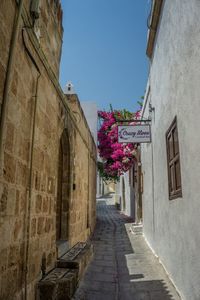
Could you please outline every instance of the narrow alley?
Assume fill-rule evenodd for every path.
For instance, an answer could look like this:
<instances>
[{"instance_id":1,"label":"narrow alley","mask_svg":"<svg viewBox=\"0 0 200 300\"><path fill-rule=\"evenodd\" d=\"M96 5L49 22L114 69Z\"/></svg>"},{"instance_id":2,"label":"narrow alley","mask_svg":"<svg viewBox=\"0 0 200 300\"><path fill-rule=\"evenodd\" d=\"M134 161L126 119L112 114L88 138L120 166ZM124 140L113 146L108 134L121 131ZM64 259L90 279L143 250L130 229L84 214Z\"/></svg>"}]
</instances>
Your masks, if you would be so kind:
<instances>
[{"instance_id":1,"label":"narrow alley","mask_svg":"<svg viewBox=\"0 0 200 300\"><path fill-rule=\"evenodd\" d=\"M119 212L115 207L112 195L97 200L97 225L92 240L94 247L94 257L87 270L74 297L75 300L114 300L118 299L129 300L176 300L180 299L175 289L158 260L151 252L144 240L141 227L132 227L131 219Z\"/></svg>"},{"instance_id":2,"label":"narrow alley","mask_svg":"<svg viewBox=\"0 0 200 300\"><path fill-rule=\"evenodd\" d=\"M142 1L104 0L99 1L57 0L0 0L0 226L0 300L200 300L200 261L199 257L200 239L199 225L200 163L199 155L200 143L199 119L200 109L200 54L200 0L146 0Z\"/></svg>"}]
</instances>

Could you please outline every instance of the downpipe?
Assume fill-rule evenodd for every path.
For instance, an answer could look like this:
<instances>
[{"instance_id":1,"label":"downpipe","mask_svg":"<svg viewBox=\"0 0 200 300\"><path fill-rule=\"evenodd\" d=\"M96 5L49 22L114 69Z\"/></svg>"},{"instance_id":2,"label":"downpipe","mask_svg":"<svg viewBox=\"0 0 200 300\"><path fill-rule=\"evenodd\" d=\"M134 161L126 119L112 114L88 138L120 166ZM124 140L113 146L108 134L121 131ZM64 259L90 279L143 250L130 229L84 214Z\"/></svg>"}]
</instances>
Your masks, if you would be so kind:
<instances>
[{"instance_id":1,"label":"downpipe","mask_svg":"<svg viewBox=\"0 0 200 300\"><path fill-rule=\"evenodd\" d=\"M35 137L36 117L38 101L38 93L39 81L41 77L41 73L39 68L29 48L26 43L25 32L26 34L26 28L25 26L22 30L22 38L26 53L37 71L38 74L36 80L35 95L33 96L34 100L34 104L33 119L32 124L31 141L29 167L29 171L28 192L28 201L26 211L26 224L25 249L24 268L25 272L24 281L24 300L28 300L28 261L29 257L30 239L31 209L32 190L33 174L33 161L34 149Z\"/></svg>"},{"instance_id":2,"label":"downpipe","mask_svg":"<svg viewBox=\"0 0 200 300\"><path fill-rule=\"evenodd\" d=\"M30 234L31 214L31 206L32 192L33 172L33 158L34 150L35 134L36 116L38 100L38 91L39 81L41 74L39 73L36 80L36 87L35 96L33 96L34 100L35 100L34 105L33 119L32 132L31 144L30 155L30 167L29 174L28 193L28 205L27 210L26 225L27 223L26 230L26 237L25 242L26 240L25 259L25 282L24 286L25 290L24 294L25 296L25 300L28 300L28 295L27 291L28 283L28 261L29 257L30 239Z\"/></svg>"}]
</instances>

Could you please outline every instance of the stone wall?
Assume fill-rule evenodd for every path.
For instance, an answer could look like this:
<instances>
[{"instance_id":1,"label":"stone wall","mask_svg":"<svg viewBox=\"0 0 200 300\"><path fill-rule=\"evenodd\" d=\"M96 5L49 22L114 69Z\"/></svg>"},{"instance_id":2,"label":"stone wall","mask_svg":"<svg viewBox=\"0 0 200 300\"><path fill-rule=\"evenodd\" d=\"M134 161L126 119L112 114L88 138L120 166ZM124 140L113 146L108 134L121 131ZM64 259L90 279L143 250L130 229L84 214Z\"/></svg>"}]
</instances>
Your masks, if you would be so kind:
<instances>
[{"instance_id":1,"label":"stone wall","mask_svg":"<svg viewBox=\"0 0 200 300\"><path fill-rule=\"evenodd\" d=\"M42 1L40 18L37 22L42 24L49 36L55 37L54 45L49 44L52 40L36 36L36 28L31 28L32 21L30 17L28 1L24 1L24 7L22 12L11 74L11 78L6 106L6 117L3 126L3 149L0 172L0 299L22 299L23 293L27 300L35 299L35 287L37 282L41 277L41 266L48 271L53 268L59 251L59 242L66 242L64 250L72 246L79 241L85 241L93 230L95 223L96 168L96 148L92 137L79 104L77 96L74 108L70 109L70 102L63 93L58 83L58 75L62 35L61 20L55 25L55 18L51 17L47 18L50 1ZM1 70L0 91L0 99L2 103L12 33L15 15L18 11L17 1L3 0L0 4L0 34L1 38L0 49L0 66ZM62 224L63 236L59 237L60 241L56 241L56 224ZM60 210L58 210L57 197L61 197ZM63 155L62 160L59 155L61 142ZM62 164L62 171L58 171ZM60 223L56 222L60 217ZM76 114L71 111L76 110Z\"/></svg>"}]
</instances>

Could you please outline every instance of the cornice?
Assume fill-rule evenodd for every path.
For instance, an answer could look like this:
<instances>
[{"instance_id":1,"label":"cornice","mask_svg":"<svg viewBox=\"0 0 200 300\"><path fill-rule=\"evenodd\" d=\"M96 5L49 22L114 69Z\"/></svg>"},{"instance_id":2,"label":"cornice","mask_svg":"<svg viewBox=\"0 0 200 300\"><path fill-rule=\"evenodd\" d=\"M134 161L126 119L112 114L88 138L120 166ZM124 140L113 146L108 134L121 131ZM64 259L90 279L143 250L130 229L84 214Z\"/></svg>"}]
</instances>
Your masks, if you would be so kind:
<instances>
[{"instance_id":1,"label":"cornice","mask_svg":"<svg viewBox=\"0 0 200 300\"><path fill-rule=\"evenodd\" d=\"M153 53L155 41L157 30L160 18L162 5L163 4L163 0L155 0L152 5L153 5L152 12L150 18L151 18L150 23L148 34L148 39L146 53L149 58L151 58Z\"/></svg>"}]
</instances>

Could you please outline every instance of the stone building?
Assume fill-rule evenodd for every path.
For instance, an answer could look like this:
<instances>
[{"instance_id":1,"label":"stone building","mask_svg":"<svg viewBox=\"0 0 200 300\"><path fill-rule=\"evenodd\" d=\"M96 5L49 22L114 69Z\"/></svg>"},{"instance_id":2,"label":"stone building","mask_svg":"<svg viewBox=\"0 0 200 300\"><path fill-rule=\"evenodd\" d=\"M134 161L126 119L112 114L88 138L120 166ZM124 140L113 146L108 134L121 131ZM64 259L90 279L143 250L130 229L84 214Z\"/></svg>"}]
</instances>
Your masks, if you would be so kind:
<instances>
[{"instance_id":1,"label":"stone building","mask_svg":"<svg viewBox=\"0 0 200 300\"><path fill-rule=\"evenodd\" d=\"M29 0L1 0L0 5L0 102L1 108L0 139L0 300L6 300L25 299L30 300L35 299L37 282L41 279L42 273L47 272L54 268L56 259L79 241L86 241L92 232L95 224L96 168L96 147L79 102L77 95L65 95L59 86L58 79L62 40L62 12L59 0L47 0L43 1Z\"/></svg>"},{"instance_id":2,"label":"stone building","mask_svg":"<svg viewBox=\"0 0 200 300\"><path fill-rule=\"evenodd\" d=\"M200 1L194 0L154 0L150 17L147 53L150 59L150 70L143 110L143 118L151 117L152 143L143 145L141 154L144 177L143 209L144 233L148 242L161 261L183 299L200 300L200 262L199 255L200 239L199 226L200 204L199 200L200 188L199 182L200 166L199 154L200 144L199 122L200 104L199 98L200 92L199 80L200 76L200 57L199 53L200 45L200 25L199 21Z\"/></svg>"}]
</instances>

